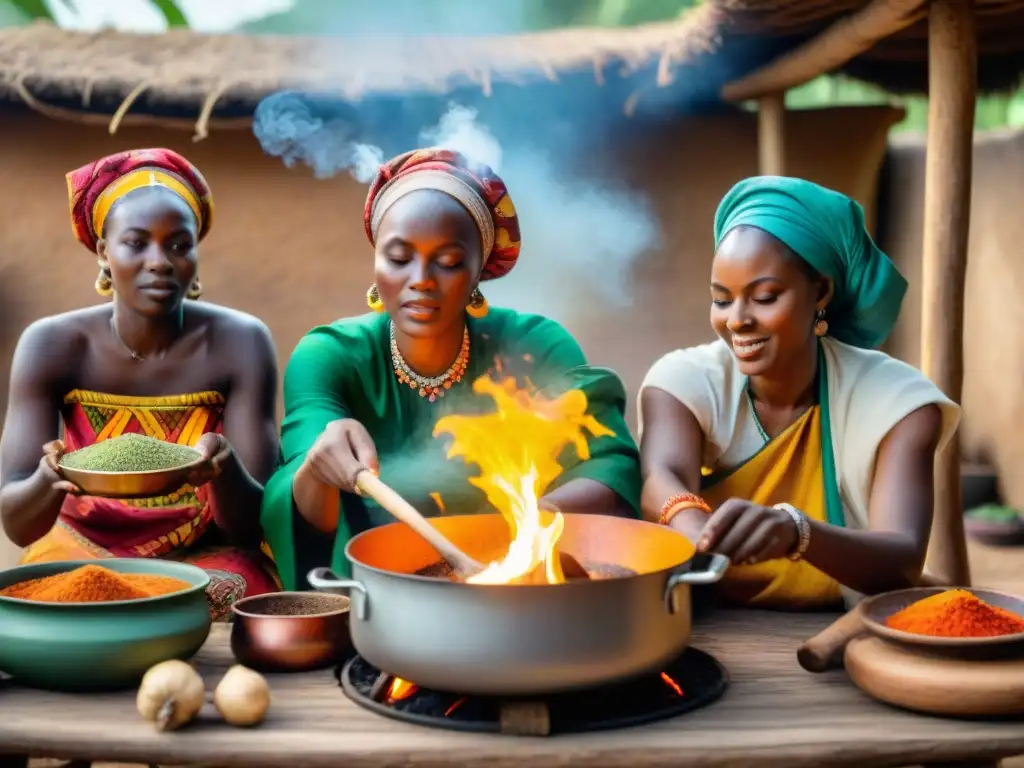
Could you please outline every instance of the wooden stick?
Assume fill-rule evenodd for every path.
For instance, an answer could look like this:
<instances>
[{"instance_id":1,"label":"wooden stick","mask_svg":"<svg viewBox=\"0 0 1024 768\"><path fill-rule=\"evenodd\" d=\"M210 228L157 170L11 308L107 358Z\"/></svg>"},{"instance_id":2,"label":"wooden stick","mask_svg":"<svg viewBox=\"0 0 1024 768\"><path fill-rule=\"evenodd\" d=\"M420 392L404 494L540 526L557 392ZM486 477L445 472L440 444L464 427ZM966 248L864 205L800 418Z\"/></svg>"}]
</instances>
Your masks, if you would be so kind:
<instances>
[{"instance_id":1,"label":"wooden stick","mask_svg":"<svg viewBox=\"0 0 1024 768\"><path fill-rule=\"evenodd\" d=\"M842 666L843 653L848 642L864 631L861 607L858 605L813 637L803 643L797 650L798 661L805 670L816 673L822 672Z\"/></svg>"},{"instance_id":2,"label":"wooden stick","mask_svg":"<svg viewBox=\"0 0 1024 768\"><path fill-rule=\"evenodd\" d=\"M921 360L923 371L953 402L961 401L964 368L963 359L964 299L970 212L973 136L977 82L977 43L973 4L970 0L935 0L931 5L929 25L929 99L923 244ZM959 441L956 437L936 461L935 514L929 550L929 569L937 576L953 584L968 586L970 582L962 513Z\"/></svg>"},{"instance_id":3,"label":"wooden stick","mask_svg":"<svg viewBox=\"0 0 1024 768\"><path fill-rule=\"evenodd\" d=\"M773 175L780 176L785 174L785 91L760 97L758 107L758 133L759 173L763 175Z\"/></svg>"},{"instance_id":4,"label":"wooden stick","mask_svg":"<svg viewBox=\"0 0 1024 768\"><path fill-rule=\"evenodd\" d=\"M371 498L398 520L406 524L436 549L444 560L463 578L480 572L484 567L461 551L433 526L412 506L370 471L364 469L356 478L357 489L363 494Z\"/></svg>"}]
</instances>

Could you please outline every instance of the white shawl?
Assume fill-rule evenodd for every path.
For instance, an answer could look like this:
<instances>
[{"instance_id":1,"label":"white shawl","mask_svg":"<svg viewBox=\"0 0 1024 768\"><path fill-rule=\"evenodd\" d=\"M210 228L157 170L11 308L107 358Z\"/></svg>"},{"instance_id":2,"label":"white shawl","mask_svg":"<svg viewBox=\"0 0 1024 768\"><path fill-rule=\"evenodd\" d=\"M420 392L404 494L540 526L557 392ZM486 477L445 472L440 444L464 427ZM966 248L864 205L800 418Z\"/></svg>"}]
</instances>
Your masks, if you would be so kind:
<instances>
[{"instance_id":1,"label":"white shawl","mask_svg":"<svg viewBox=\"0 0 1024 768\"><path fill-rule=\"evenodd\" d=\"M916 368L880 352L857 348L826 337L822 340L825 356L829 397L829 414L836 471L847 527L864 529L868 527L870 494L876 455L880 444L895 425L912 412L928 404L939 405L943 418L939 450L944 448L959 425L960 409ZM744 392L747 378L739 372L737 361L724 341L719 340L709 344L670 352L658 360L648 372L640 388L655 387L672 395L694 414L705 436L705 465L714 468L736 468L752 456L762 444ZM642 435L642 413L639 422Z\"/></svg>"}]
</instances>

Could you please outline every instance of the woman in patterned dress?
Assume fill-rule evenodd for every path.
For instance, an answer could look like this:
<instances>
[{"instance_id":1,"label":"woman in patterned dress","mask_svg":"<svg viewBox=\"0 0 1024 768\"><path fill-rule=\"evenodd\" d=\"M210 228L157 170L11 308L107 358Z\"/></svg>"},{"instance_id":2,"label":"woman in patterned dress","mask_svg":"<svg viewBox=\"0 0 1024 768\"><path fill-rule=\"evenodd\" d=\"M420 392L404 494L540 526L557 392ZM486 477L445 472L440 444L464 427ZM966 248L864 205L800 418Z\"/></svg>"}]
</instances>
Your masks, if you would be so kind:
<instances>
[{"instance_id":1,"label":"woman in patterned dress","mask_svg":"<svg viewBox=\"0 0 1024 768\"><path fill-rule=\"evenodd\" d=\"M9 539L24 548L22 563L116 557L155 557L187 561L208 570L212 579L208 593L214 618L224 618L235 599L279 589L274 565L263 553L259 512L264 484L280 455L275 418L277 371L272 339L264 323L249 315L198 301L197 245L210 230L214 202L204 177L186 159L167 149L131 150L102 158L67 175L74 235L98 258L97 292L113 301L38 320L23 331L14 355L8 408L0 448L0 516ZM127 501L85 496L59 473L60 454L127 433L138 433L199 449L206 458L184 487L166 497Z\"/></svg>"}]
</instances>

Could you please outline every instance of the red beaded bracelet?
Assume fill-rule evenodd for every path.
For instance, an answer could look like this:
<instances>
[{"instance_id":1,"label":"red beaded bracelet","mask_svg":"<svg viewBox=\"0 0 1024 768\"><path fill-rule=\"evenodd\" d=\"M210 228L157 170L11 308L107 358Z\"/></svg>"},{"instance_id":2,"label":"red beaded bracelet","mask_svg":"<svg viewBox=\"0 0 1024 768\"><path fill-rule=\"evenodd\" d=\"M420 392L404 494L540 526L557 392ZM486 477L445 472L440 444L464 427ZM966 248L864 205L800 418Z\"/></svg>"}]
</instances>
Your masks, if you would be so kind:
<instances>
[{"instance_id":1,"label":"red beaded bracelet","mask_svg":"<svg viewBox=\"0 0 1024 768\"><path fill-rule=\"evenodd\" d=\"M672 496L664 503L658 524L664 525L668 525L672 518L679 512L685 509L692 508L700 509L704 512L710 514L712 510L709 504L701 497L692 493L680 493Z\"/></svg>"}]
</instances>

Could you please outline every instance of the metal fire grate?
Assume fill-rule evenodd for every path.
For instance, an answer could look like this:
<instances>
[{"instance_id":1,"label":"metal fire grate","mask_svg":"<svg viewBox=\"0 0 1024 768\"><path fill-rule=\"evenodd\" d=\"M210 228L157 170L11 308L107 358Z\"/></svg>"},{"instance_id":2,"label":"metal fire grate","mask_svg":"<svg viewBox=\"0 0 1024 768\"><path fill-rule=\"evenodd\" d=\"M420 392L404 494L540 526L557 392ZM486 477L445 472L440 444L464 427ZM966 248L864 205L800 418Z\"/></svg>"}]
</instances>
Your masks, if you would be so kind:
<instances>
[{"instance_id":1,"label":"metal fire grate","mask_svg":"<svg viewBox=\"0 0 1024 768\"><path fill-rule=\"evenodd\" d=\"M353 701L371 711L406 722L451 730L541 736L623 728L674 717L712 703L722 695L730 681L726 669L710 655L696 649L689 649L660 672L602 687L530 700L469 696L426 690L413 686L403 694L389 695L394 677L356 656L334 671L344 692Z\"/></svg>"}]
</instances>

